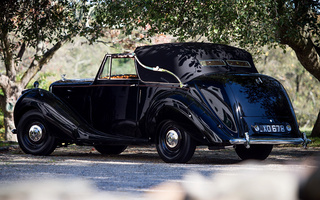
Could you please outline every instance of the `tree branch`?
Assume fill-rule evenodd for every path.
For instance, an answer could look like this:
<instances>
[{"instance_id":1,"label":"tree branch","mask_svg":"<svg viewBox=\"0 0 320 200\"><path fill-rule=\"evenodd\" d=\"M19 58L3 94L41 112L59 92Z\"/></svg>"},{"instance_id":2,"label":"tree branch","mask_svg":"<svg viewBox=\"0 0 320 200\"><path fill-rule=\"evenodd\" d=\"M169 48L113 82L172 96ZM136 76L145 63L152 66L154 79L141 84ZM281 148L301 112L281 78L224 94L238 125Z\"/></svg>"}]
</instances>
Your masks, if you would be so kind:
<instances>
[{"instance_id":1,"label":"tree branch","mask_svg":"<svg viewBox=\"0 0 320 200\"><path fill-rule=\"evenodd\" d=\"M8 34L7 32L2 30L1 33L1 43L3 51L4 61L5 66L6 70L6 74L11 80L15 80L16 75L16 71L13 65L13 55L11 51L10 50L10 43L8 38Z\"/></svg>"},{"instance_id":2,"label":"tree branch","mask_svg":"<svg viewBox=\"0 0 320 200\"><path fill-rule=\"evenodd\" d=\"M23 55L25 51L26 46L25 41L21 46L19 51L17 55L17 58L22 59Z\"/></svg>"},{"instance_id":3,"label":"tree branch","mask_svg":"<svg viewBox=\"0 0 320 200\"><path fill-rule=\"evenodd\" d=\"M51 60L51 59L56 52L66 41L66 40L64 41L60 41L57 43L42 56L41 57L38 62L35 57L27 70L26 70L21 79L20 84L24 89L26 86L37 73L38 72L39 72L46 63Z\"/></svg>"},{"instance_id":4,"label":"tree branch","mask_svg":"<svg viewBox=\"0 0 320 200\"><path fill-rule=\"evenodd\" d=\"M0 87L3 88L7 88L9 86L10 80L8 76L0 74ZM5 92L4 90L3 92Z\"/></svg>"},{"instance_id":5,"label":"tree branch","mask_svg":"<svg viewBox=\"0 0 320 200\"><path fill-rule=\"evenodd\" d=\"M295 52L298 59L305 69L306 69L314 76L320 81L320 57L319 53L315 47L315 46L312 40L309 35L309 37L300 39L301 40L295 41L289 41L288 44Z\"/></svg>"}]
</instances>

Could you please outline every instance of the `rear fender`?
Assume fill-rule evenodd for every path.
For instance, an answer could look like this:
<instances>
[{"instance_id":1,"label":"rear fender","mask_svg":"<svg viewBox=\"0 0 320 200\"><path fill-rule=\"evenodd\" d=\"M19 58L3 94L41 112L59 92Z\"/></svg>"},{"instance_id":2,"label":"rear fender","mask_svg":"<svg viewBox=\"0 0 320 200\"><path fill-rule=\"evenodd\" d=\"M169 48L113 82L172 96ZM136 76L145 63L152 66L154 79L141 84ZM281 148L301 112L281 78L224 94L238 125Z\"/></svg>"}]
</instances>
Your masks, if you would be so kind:
<instances>
[{"instance_id":1,"label":"rear fender","mask_svg":"<svg viewBox=\"0 0 320 200\"><path fill-rule=\"evenodd\" d=\"M186 128L191 137L195 139L200 144L221 144L229 141L230 137L229 137L227 132L223 129L219 128L219 120L208 111L208 109L201 104L190 96L183 94L176 94L154 102L150 108L147 117L148 131L153 139L154 140L156 136L157 131L161 125L162 121L167 119L179 122Z\"/></svg>"}]
</instances>

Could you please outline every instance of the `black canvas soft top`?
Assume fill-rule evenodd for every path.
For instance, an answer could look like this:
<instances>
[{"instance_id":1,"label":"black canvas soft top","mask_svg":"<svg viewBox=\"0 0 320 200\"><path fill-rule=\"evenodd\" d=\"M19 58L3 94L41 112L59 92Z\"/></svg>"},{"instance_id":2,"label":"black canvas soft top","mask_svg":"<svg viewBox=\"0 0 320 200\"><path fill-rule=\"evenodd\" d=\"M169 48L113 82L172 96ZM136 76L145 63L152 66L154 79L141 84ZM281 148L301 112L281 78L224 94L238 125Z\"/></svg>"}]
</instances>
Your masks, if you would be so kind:
<instances>
[{"instance_id":1,"label":"black canvas soft top","mask_svg":"<svg viewBox=\"0 0 320 200\"><path fill-rule=\"evenodd\" d=\"M258 73L254 65L251 54L242 49L226 45L209 43L167 43L169 44L164 44L145 46L137 47L134 53L142 64L151 67L160 67L173 73L179 77L183 83L185 83L199 76L207 74L218 73ZM178 83L177 79L173 76L167 73L149 70L143 67L138 62L137 64L138 74L143 81L150 82L159 82ZM218 61L222 63L226 63L226 65L208 66L203 66L203 61L207 61L209 60ZM237 61L249 63L249 67L237 66L230 66L228 60Z\"/></svg>"}]
</instances>

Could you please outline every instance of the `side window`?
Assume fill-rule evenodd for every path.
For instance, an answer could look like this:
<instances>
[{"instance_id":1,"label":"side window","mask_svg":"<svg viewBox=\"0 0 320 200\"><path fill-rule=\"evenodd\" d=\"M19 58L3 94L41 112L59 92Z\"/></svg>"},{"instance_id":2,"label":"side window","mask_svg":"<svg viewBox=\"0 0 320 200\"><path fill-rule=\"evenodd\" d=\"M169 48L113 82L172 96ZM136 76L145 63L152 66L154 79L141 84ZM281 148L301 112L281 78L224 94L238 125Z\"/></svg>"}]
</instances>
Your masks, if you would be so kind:
<instances>
[{"instance_id":1,"label":"side window","mask_svg":"<svg viewBox=\"0 0 320 200\"><path fill-rule=\"evenodd\" d=\"M105 62L103 70L99 77L99 79L109 79L110 73L110 64L111 58L109 57L107 57L106 62Z\"/></svg>"},{"instance_id":2,"label":"side window","mask_svg":"<svg viewBox=\"0 0 320 200\"><path fill-rule=\"evenodd\" d=\"M135 66L134 58L115 58L107 57L103 70L99 77L99 79L110 79L110 75L111 75L111 79L123 79L134 78L138 78L136 71Z\"/></svg>"},{"instance_id":3,"label":"side window","mask_svg":"<svg viewBox=\"0 0 320 200\"><path fill-rule=\"evenodd\" d=\"M112 79L123 78L132 78L137 77L136 74L137 74L136 71L135 67L134 58L112 58L112 62L111 77Z\"/></svg>"}]
</instances>

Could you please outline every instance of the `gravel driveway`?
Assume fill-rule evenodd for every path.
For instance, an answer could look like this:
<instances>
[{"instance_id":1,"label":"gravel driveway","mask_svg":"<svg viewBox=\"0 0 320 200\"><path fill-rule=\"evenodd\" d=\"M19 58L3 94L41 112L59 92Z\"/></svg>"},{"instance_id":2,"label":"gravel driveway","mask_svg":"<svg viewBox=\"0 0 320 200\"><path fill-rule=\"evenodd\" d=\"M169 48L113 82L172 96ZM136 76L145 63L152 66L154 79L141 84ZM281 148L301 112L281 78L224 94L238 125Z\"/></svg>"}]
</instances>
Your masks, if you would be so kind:
<instances>
[{"instance_id":1,"label":"gravel driveway","mask_svg":"<svg viewBox=\"0 0 320 200\"><path fill-rule=\"evenodd\" d=\"M63 180L62 182L73 180L89 181L91 186L99 191L124 195L133 195L136 197L140 197L146 193L163 190L158 188L165 183L190 183L189 175L195 173L201 177L209 179L212 177L222 176L227 179L236 175L244 171L252 171L263 174L265 171L295 174L300 174L302 176L317 168L317 161L320 155L319 148L312 148L304 149L301 147L275 147L268 159L259 163L255 162L250 165L245 165L238 157L233 149L216 150L212 151L202 147L197 149L192 159L186 164L168 164L163 162L159 157L154 147L145 146L143 147L130 147L120 155L116 156L101 156L93 147L86 147L70 146L67 148L59 148L49 157L27 155L21 152L20 148L12 148L8 151L4 151L0 152L0 183L4 185L19 184L27 182L39 182L45 180Z\"/></svg>"}]
</instances>

